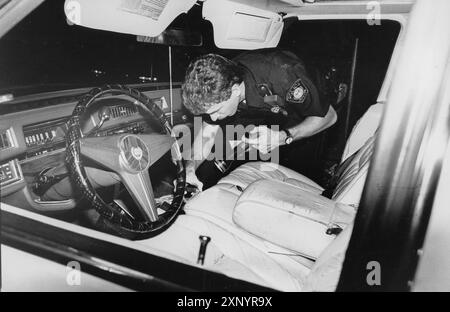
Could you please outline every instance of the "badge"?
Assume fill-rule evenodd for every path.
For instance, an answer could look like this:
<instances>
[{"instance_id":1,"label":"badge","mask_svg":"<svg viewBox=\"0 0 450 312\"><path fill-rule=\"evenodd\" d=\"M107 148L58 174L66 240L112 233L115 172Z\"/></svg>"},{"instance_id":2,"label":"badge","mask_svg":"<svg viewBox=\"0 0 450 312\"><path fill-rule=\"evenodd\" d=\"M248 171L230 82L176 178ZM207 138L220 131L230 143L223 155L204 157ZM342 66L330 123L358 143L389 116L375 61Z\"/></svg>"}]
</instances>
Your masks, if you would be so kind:
<instances>
[{"instance_id":1,"label":"badge","mask_svg":"<svg viewBox=\"0 0 450 312\"><path fill-rule=\"evenodd\" d=\"M280 112L280 107L279 106L275 106L271 108L271 112L277 114Z\"/></svg>"},{"instance_id":2,"label":"badge","mask_svg":"<svg viewBox=\"0 0 450 312\"><path fill-rule=\"evenodd\" d=\"M291 87L288 92L286 96L286 100L289 102L296 103L304 103L309 92L309 91L300 79L297 79Z\"/></svg>"}]
</instances>

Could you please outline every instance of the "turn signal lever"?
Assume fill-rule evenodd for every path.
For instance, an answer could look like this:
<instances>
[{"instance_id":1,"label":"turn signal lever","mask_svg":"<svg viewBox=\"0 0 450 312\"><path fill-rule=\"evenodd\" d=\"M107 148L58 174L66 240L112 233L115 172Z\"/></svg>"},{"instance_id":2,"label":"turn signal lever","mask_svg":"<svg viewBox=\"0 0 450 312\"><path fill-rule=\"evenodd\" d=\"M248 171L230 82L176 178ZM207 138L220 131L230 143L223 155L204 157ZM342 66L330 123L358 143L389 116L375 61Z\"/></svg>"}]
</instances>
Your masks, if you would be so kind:
<instances>
[{"instance_id":1,"label":"turn signal lever","mask_svg":"<svg viewBox=\"0 0 450 312\"><path fill-rule=\"evenodd\" d=\"M41 171L34 179L32 188L34 193L39 196L43 196L51 187L59 182L68 176L68 172L65 166L59 166L55 168L47 168Z\"/></svg>"}]
</instances>

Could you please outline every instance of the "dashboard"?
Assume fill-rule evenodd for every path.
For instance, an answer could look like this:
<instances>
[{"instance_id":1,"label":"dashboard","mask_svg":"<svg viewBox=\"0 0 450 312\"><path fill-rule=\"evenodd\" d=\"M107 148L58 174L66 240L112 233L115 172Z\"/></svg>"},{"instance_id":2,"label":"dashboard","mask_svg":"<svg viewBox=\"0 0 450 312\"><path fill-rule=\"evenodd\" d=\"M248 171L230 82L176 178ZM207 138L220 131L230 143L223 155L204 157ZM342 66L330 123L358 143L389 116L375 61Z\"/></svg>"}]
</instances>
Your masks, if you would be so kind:
<instances>
[{"instance_id":1,"label":"dashboard","mask_svg":"<svg viewBox=\"0 0 450 312\"><path fill-rule=\"evenodd\" d=\"M67 131L67 122L77 101L63 101L55 105L30 108L29 103L26 109L0 116L0 191L1 201L17 206L46 212L73 209L76 205L71 195L73 190L65 190L65 194L60 200L50 200L44 194L49 192L45 185L49 180L43 173L52 172L52 176L67 176L67 169L65 165L65 138ZM154 127L159 123L148 122L133 104L125 97L115 96L99 99L86 114L87 118L81 121L82 132L91 136L105 136L124 133L146 133L162 130ZM173 116L174 124L186 122L187 118L181 108L181 96L179 90L174 90L173 95L174 108L171 112L166 102L170 95L167 89L143 92L155 101L166 113L167 117ZM109 117L98 127L104 113Z\"/></svg>"},{"instance_id":2,"label":"dashboard","mask_svg":"<svg viewBox=\"0 0 450 312\"><path fill-rule=\"evenodd\" d=\"M94 110L90 112L90 118L84 121L83 133L88 133L98 125L101 118L101 114L107 111L108 119L101 128L100 130L90 134L96 136L104 136L125 133L143 133L150 129L147 123L138 112L136 107L126 100L116 99L110 99L108 100L99 100L97 107L104 104L99 111ZM26 148L26 153L25 158L30 158L65 148L65 138L67 131L67 122L70 116L64 117L50 120L33 124L28 124L23 126L23 131ZM161 99L152 99L161 106L165 99L163 96Z\"/></svg>"},{"instance_id":3,"label":"dashboard","mask_svg":"<svg viewBox=\"0 0 450 312\"><path fill-rule=\"evenodd\" d=\"M51 151L63 148L65 144L65 135L67 131L66 123L69 117L63 117L36 124L25 125L23 128L24 138L27 150L26 155L27 158L44 154Z\"/></svg>"}]
</instances>

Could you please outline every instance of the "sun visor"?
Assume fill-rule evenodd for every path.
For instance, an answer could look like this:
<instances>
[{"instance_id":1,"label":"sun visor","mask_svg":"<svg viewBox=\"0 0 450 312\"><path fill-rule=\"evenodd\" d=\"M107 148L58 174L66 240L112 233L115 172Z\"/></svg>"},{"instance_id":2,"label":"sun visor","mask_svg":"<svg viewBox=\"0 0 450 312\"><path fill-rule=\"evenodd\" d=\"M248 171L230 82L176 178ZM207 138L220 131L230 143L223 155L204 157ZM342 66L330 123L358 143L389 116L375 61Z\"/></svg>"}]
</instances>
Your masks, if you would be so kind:
<instances>
[{"instance_id":1,"label":"sun visor","mask_svg":"<svg viewBox=\"0 0 450 312\"><path fill-rule=\"evenodd\" d=\"M157 36L168 27L171 22L179 15L186 12L195 4L196 0L94 0L65 0L65 13L69 22L78 25L96 29L142 36Z\"/></svg>"},{"instance_id":2,"label":"sun visor","mask_svg":"<svg viewBox=\"0 0 450 312\"><path fill-rule=\"evenodd\" d=\"M281 16L277 13L236 2L228 0L220 0L210 1L204 1L203 8L203 17L211 22L213 26L214 40L217 47L225 49L245 49L247 50L265 48L276 47L280 39L284 24Z\"/></svg>"}]
</instances>

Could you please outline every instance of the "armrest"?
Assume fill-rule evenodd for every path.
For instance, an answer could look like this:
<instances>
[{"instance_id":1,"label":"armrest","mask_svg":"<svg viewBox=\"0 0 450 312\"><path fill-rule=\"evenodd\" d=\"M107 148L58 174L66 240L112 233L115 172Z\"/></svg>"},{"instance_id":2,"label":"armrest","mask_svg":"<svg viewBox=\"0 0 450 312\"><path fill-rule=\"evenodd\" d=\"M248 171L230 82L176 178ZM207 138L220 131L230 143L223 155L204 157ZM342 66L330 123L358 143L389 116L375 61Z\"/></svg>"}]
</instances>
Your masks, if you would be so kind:
<instances>
[{"instance_id":1,"label":"armrest","mask_svg":"<svg viewBox=\"0 0 450 312\"><path fill-rule=\"evenodd\" d=\"M309 192L290 184L273 180L260 180L251 184L242 194L236 204L233 213L233 221L240 227L252 234L272 243L288 249L311 259L316 259L335 237L326 233L327 229L338 226L344 229L353 219L356 211L350 206L339 204L323 196Z\"/></svg>"}]
</instances>

